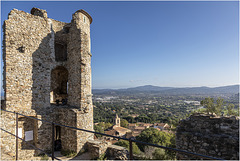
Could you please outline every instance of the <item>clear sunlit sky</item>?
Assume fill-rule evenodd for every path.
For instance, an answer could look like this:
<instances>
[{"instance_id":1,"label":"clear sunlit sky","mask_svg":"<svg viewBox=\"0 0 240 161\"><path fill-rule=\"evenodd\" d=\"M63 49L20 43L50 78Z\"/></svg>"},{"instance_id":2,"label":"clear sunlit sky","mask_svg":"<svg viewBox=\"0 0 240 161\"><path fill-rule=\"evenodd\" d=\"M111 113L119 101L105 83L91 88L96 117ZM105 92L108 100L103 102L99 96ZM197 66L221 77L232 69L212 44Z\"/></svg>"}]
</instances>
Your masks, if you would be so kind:
<instances>
[{"instance_id":1,"label":"clear sunlit sky","mask_svg":"<svg viewBox=\"0 0 240 161\"><path fill-rule=\"evenodd\" d=\"M80 1L70 2L11 2L7 2L1 1L1 25L6 18L11 9L15 8L29 13L32 7L36 7L47 10L49 19L50 18L65 22L70 22L74 12L80 9L84 9L92 16L93 20L91 27L92 78L93 88L123 88L134 87L142 85L149 85L179 87L186 87L207 86L212 87L228 85L239 84L239 6L238 1L228 2L218 2L214 1L206 2L202 1L172 2L155 1L151 2L84 2Z\"/></svg>"}]
</instances>

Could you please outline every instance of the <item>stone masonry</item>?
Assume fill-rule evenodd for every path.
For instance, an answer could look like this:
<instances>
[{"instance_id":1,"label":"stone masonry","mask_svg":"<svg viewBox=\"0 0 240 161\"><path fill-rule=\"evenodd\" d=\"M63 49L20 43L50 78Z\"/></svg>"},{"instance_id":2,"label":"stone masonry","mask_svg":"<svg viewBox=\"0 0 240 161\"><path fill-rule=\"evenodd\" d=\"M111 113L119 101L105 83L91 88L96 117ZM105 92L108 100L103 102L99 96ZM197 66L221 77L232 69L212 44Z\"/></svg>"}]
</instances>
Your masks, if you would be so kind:
<instances>
[{"instance_id":1,"label":"stone masonry","mask_svg":"<svg viewBox=\"0 0 240 161\"><path fill-rule=\"evenodd\" d=\"M223 159L228 160L239 160L239 117L232 116L230 117L219 117L201 114L195 114L186 119L187 120L182 120L177 128L176 139L176 148L181 149L192 152ZM177 157L178 160L189 160L196 159L200 160L202 158L197 158L196 156L186 155L179 153L178 152Z\"/></svg>"},{"instance_id":2,"label":"stone masonry","mask_svg":"<svg viewBox=\"0 0 240 161\"><path fill-rule=\"evenodd\" d=\"M87 147L88 151L91 155L91 159L95 159L112 160L129 160L129 153L127 149L127 148L119 146L113 145L112 146L110 142L107 142L103 140L96 140L92 141L88 141L87 143ZM104 158L101 158L101 156L104 156Z\"/></svg>"},{"instance_id":3,"label":"stone masonry","mask_svg":"<svg viewBox=\"0 0 240 161\"><path fill-rule=\"evenodd\" d=\"M5 110L14 111L29 116L62 124L76 127L93 131L93 113L91 87L91 73L90 26L92 19L90 15L84 10L78 10L72 16L72 21L69 23L62 22L48 18L47 11L33 7L30 14L13 8L9 14L3 25L3 59L4 63L3 82L3 86L5 93L5 100L2 106ZM51 125L40 121L36 121L19 115L19 127L22 131L22 138L26 140L26 132L33 131L33 139L28 141L39 148L49 151L52 145ZM56 127L55 131L57 139L61 140L61 145L63 150L71 150L78 152L83 148L88 140L93 140L93 134L64 128L62 127ZM1 131L1 141L0 139L2 159L13 159L15 154L15 137ZM1 127L15 135L15 115L1 111ZM19 159L27 159L40 153L20 140L19 143Z\"/></svg>"}]
</instances>

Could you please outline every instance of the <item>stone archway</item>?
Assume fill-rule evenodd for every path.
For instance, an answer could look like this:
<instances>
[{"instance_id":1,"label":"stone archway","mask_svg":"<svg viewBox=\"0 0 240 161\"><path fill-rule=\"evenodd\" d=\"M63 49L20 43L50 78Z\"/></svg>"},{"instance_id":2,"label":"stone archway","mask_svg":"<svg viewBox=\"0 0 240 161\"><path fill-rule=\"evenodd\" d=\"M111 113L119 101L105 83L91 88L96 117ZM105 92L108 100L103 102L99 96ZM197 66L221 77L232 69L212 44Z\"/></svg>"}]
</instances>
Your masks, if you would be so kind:
<instances>
[{"instance_id":1,"label":"stone archway","mask_svg":"<svg viewBox=\"0 0 240 161\"><path fill-rule=\"evenodd\" d=\"M50 103L55 103L59 101L60 102L66 101L66 100L68 96L68 71L65 67L61 66L59 66L52 70L51 75L51 86L50 99Z\"/></svg>"}]
</instances>

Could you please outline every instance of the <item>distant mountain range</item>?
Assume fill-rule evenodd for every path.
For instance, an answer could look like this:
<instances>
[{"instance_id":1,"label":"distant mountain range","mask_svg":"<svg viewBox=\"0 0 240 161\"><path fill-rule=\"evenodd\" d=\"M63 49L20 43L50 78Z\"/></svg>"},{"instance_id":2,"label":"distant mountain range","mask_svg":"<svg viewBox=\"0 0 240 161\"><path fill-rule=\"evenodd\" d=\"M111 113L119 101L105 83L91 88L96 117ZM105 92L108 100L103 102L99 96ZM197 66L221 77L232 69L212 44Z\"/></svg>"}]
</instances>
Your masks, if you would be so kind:
<instances>
[{"instance_id":1,"label":"distant mountain range","mask_svg":"<svg viewBox=\"0 0 240 161\"><path fill-rule=\"evenodd\" d=\"M117 94L134 94L143 93L162 94L167 94L171 95L171 94L175 95L184 94L235 94L239 93L239 85L224 86L211 88L212 87L188 87L184 88L168 87L163 87L148 85L144 85L146 86L141 86L132 88L120 89L94 89L92 90L93 94L112 94L110 95Z\"/></svg>"},{"instance_id":2,"label":"distant mountain range","mask_svg":"<svg viewBox=\"0 0 240 161\"><path fill-rule=\"evenodd\" d=\"M239 92L239 85L224 86L211 88L212 87L188 87L184 88L168 87L163 87L148 85L144 85L146 86L141 86L132 88L120 89L93 89L92 92L94 94L104 94L108 95L127 94L145 94L143 93L150 94L162 94L173 95L190 94L188 95L195 94L210 94L208 95L215 94L238 94ZM3 91L1 91L1 97L5 96L4 95Z\"/></svg>"}]
</instances>

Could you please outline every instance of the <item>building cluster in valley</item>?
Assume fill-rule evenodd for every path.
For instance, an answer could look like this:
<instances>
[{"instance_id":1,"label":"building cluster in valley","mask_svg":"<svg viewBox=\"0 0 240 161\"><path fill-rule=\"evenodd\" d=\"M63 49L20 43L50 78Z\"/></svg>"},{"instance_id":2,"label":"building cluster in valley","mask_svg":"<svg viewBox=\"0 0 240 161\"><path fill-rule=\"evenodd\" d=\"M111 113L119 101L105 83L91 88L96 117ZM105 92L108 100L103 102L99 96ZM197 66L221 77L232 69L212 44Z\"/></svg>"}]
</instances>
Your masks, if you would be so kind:
<instances>
[{"instance_id":1,"label":"building cluster in valley","mask_svg":"<svg viewBox=\"0 0 240 161\"><path fill-rule=\"evenodd\" d=\"M159 131L161 131L169 133L174 133L174 131L171 131L171 127L166 123L153 123L155 124L139 122L135 123L130 123L128 124L128 128L122 127L121 126L120 121L121 123L120 119L116 113L115 122L114 120L114 125L108 128L104 131L105 134L122 137L126 138L130 139L128 138L136 139L137 136L144 130L151 127L156 129ZM104 138L112 143L114 143L118 141L111 137L106 137ZM95 125L97 124L99 123L95 123Z\"/></svg>"}]
</instances>

